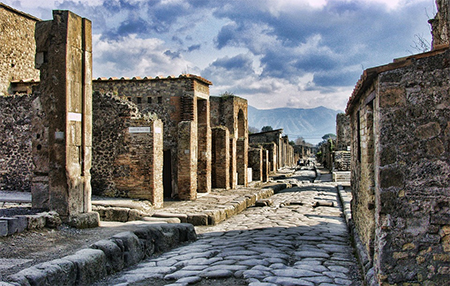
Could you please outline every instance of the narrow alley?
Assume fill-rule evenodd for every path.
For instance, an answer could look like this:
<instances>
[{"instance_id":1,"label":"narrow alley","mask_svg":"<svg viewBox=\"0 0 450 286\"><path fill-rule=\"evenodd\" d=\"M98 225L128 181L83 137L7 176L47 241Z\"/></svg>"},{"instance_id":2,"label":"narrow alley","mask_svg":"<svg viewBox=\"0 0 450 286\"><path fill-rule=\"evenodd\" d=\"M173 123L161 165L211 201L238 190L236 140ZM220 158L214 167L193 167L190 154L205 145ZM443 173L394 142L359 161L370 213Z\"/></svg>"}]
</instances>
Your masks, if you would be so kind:
<instances>
[{"instance_id":1,"label":"narrow alley","mask_svg":"<svg viewBox=\"0 0 450 286\"><path fill-rule=\"evenodd\" d=\"M215 226L199 226L195 228L199 238L196 242L177 248L158 257L146 260L132 268L99 282L95 286L114 285L265 285L294 285L317 286L346 285L361 285L360 275L341 207L335 186L326 182L310 183L315 177L315 172L311 170L300 170L284 180L294 186L282 191L239 214Z\"/></svg>"}]
</instances>

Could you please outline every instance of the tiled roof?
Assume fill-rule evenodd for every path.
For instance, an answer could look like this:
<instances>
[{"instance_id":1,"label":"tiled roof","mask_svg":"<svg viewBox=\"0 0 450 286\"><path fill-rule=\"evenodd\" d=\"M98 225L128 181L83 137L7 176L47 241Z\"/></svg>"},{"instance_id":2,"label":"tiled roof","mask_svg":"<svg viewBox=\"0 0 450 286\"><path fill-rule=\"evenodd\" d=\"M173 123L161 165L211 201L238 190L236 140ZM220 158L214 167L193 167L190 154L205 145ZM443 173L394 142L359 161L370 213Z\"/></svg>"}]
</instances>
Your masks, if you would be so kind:
<instances>
[{"instance_id":1,"label":"tiled roof","mask_svg":"<svg viewBox=\"0 0 450 286\"><path fill-rule=\"evenodd\" d=\"M154 77L147 77L147 76L143 78L139 77L135 77L131 78L127 77L123 77L119 78L115 77L106 78L104 77L100 77L96 79L93 79L93 81L137 81L158 80L168 80L173 79L192 78L198 80L208 85L212 85L212 82L207 80L204 78L196 75L188 74L181 74L179 77L172 75L167 76L167 77L159 75L153 78Z\"/></svg>"},{"instance_id":2,"label":"tiled roof","mask_svg":"<svg viewBox=\"0 0 450 286\"><path fill-rule=\"evenodd\" d=\"M353 109L367 88L369 88L375 78L381 73L388 71L394 70L400 68L406 67L412 64L413 60L434 56L442 53L448 50L449 45L442 45L429 52L418 54L396 59L394 59L393 63L372 68L367 69L365 70L356 84L351 96L348 101L346 109L347 116Z\"/></svg>"}]
</instances>

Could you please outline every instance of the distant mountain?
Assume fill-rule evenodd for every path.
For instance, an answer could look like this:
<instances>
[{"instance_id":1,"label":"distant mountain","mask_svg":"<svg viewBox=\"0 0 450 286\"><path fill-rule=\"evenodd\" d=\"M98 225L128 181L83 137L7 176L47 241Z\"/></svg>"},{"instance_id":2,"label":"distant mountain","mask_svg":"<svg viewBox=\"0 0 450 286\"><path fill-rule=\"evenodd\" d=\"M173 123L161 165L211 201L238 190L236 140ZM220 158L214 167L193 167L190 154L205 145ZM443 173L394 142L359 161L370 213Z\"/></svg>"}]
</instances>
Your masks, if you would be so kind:
<instances>
[{"instance_id":1,"label":"distant mountain","mask_svg":"<svg viewBox=\"0 0 450 286\"><path fill-rule=\"evenodd\" d=\"M303 137L306 142L316 144L322 141L322 136L329 133L336 134L336 115L343 111L329 109L322 106L316 108L310 109L280 108L263 110L257 109L251 106L248 106L248 122L249 126L257 128L259 131L264 126L270 126L274 129L283 129L284 133L289 136L289 140L295 141L299 137Z\"/></svg>"}]
</instances>

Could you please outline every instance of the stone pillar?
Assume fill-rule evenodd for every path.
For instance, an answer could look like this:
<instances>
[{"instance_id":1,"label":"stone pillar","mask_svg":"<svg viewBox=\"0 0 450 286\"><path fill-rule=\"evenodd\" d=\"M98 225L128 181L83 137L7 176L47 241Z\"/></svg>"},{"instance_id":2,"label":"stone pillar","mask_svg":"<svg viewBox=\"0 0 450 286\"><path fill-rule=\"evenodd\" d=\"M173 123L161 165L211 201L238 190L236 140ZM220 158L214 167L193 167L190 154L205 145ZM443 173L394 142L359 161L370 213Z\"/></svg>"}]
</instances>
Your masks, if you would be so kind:
<instances>
[{"instance_id":1,"label":"stone pillar","mask_svg":"<svg viewBox=\"0 0 450 286\"><path fill-rule=\"evenodd\" d=\"M212 136L213 140L212 147L213 152L212 171L212 183L214 188L221 188L230 189L230 155L229 134L229 130L225 127L216 127L212 129Z\"/></svg>"},{"instance_id":2,"label":"stone pillar","mask_svg":"<svg viewBox=\"0 0 450 286\"><path fill-rule=\"evenodd\" d=\"M177 146L178 154L178 194L180 199L185 200L195 200L197 197L197 143L197 125L192 121L183 121L178 124L178 142Z\"/></svg>"},{"instance_id":3,"label":"stone pillar","mask_svg":"<svg viewBox=\"0 0 450 286\"><path fill-rule=\"evenodd\" d=\"M263 149L262 152L262 159L263 161L261 175L262 173L262 182L268 182L269 178L269 165L270 167L269 158L269 151L265 149Z\"/></svg>"},{"instance_id":4,"label":"stone pillar","mask_svg":"<svg viewBox=\"0 0 450 286\"><path fill-rule=\"evenodd\" d=\"M248 152L248 162L249 168L252 168L252 177L253 181L262 181L262 177L263 173L262 172L263 164L263 160L262 147L257 147L259 148L250 148Z\"/></svg>"},{"instance_id":5,"label":"stone pillar","mask_svg":"<svg viewBox=\"0 0 450 286\"><path fill-rule=\"evenodd\" d=\"M237 147L236 152L237 150L237 156L236 160L237 162L238 184L240 185L247 186L248 181L247 178L248 155L248 140L242 139L244 138L239 138L237 141Z\"/></svg>"},{"instance_id":6,"label":"stone pillar","mask_svg":"<svg viewBox=\"0 0 450 286\"><path fill-rule=\"evenodd\" d=\"M44 208L57 211L64 220L78 227L93 227L98 225L98 214L91 212L91 193L90 176L92 141L92 41L91 22L68 11L53 11L53 20L36 23L36 67L40 69L40 97L34 104L36 116L34 120L33 157L35 167L32 188L32 199L33 207Z\"/></svg>"},{"instance_id":7,"label":"stone pillar","mask_svg":"<svg viewBox=\"0 0 450 286\"><path fill-rule=\"evenodd\" d=\"M236 173L237 175L236 166L236 151L236 139L234 138L230 138L230 149L229 147L230 155L230 168L229 172L230 178L230 185L231 189L235 189L237 186Z\"/></svg>"},{"instance_id":8,"label":"stone pillar","mask_svg":"<svg viewBox=\"0 0 450 286\"><path fill-rule=\"evenodd\" d=\"M198 177L197 175L198 183L198 193L207 193L211 191L211 140L210 115L210 106L209 101L205 99L200 99L202 100L197 100L197 106L198 134Z\"/></svg>"}]
</instances>

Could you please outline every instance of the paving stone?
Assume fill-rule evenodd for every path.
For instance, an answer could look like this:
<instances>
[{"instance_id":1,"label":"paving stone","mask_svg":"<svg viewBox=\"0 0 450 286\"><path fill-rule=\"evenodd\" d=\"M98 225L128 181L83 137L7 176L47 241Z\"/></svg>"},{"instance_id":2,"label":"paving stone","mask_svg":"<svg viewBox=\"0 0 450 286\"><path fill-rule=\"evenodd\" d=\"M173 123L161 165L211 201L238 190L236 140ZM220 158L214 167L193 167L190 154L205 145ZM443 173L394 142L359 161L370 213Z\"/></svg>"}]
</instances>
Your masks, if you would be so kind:
<instances>
[{"instance_id":1,"label":"paving stone","mask_svg":"<svg viewBox=\"0 0 450 286\"><path fill-rule=\"evenodd\" d=\"M269 267L272 269L285 269L288 267L284 264L280 263L274 263L276 264L271 264Z\"/></svg>"},{"instance_id":2,"label":"paving stone","mask_svg":"<svg viewBox=\"0 0 450 286\"><path fill-rule=\"evenodd\" d=\"M331 271L325 271L327 272L323 272L323 274L331 278L341 278L346 279L347 277L347 275L343 273L339 272Z\"/></svg>"},{"instance_id":3,"label":"paving stone","mask_svg":"<svg viewBox=\"0 0 450 286\"><path fill-rule=\"evenodd\" d=\"M250 284L247 286L277 286L276 284L270 283L266 283L257 281L257 282L248 283Z\"/></svg>"},{"instance_id":4,"label":"paving stone","mask_svg":"<svg viewBox=\"0 0 450 286\"><path fill-rule=\"evenodd\" d=\"M325 276L317 276L313 277L304 277L303 279L317 284L322 283L332 283L334 282L333 279L330 278Z\"/></svg>"},{"instance_id":5,"label":"paving stone","mask_svg":"<svg viewBox=\"0 0 450 286\"><path fill-rule=\"evenodd\" d=\"M228 278L233 276L233 272L228 270L218 270L208 271L208 269L206 269L199 274L200 277L208 278L209 279Z\"/></svg>"},{"instance_id":6,"label":"paving stone","mask_svg":"<svg viewBox=\"0 0 450 286\"><path fill-rule=\"evenodd\" d=\"M263 278L267 277L267 273L263 272L265 271L255 270L248 270L243 272L243 278L248 279L248 278L265 279Z\"/></svg>"},{"instance_id":7,"label":"paving stone","mask_svg":"<svg viewBox=\"0 0 450 286\"><path fill-rule=\"evenodd\" d=\"M235 271L242 270L246 270L250 267L244 265L240 265L234 264L236 265L217 265L208 267L204 270L208 271L223 270Z\"/></svg>"},{"instance_id":8,"label":"paving stone","mask_svg":"<svg viewBox=\"0 0 450 286\"><path fill-rule=\"evenodd\" d=\"M315 286L314 283L301 279L292 278L284 277L269 277L264 279L264 282L269 282L274 283L278 285L285 286Z\"/></svg>"},{"instance_id":9,"label":"paving stone","mask_svg":"<svg viewBox=\"0 0 450 286\"><path fill-rule=\"evenodd\" d=\"M336 284L346 286L348 286L352 284L352 281L348 279L347 279L338 278L334 279Z\"/></svg>"},{"instance_id":10,"label":"paving stone","mask_svg":"<svg viewBox=\"0 0 450 286\"><path fill-rule=\"evenodd\" d=\"M330 269L322 265L313 265L302 262L296 262L294 265L295 268L303 270L308 270L316 272L322 272L329 271Z\"/></svg>"},{"instance_id":11,"label":"paving stone","mask_svg":"<svg viewBox=\"0 0 450 286\"><path fill-rule=\"evenodd\" d=\"M326 259L330 258L330 255L324 252L320 251L299 251L295 253L296 256L300 258L326 258Z\"/></svg>"},{"instance_id":12,"label":"paving stone","mask_svg":"<svg viewBox=\"0 0 450 286\"><path fill-rule=\"evenodd\" d=\"M176 280L188 277L196 276L198 273L198 271L190 271L184 270L180 270L164 276L165 281L166 280Z\"/></svg>"},{"instance_id":13,"label":"paving stone","mask_svg":"<svg viewBox=\"0 0 450 286\"><path fill-rule=\"evenodd\" d=\"M276 275L274 276L285 277L291 277L295 278L310 277L318 276L323 275L319 272L316 272L308 270L303 270L292 268L289 268L285 269L280 269L271 271Z\"/></svg>"},{"instance_id":14,"label":"paving stone","mask_svg":"<svg viewBox=\"0 0 450 286\"><path fill-rule=\"evenodd\" d=\"M201 281L201 277L197 276L192 276L190 277L182 278L177 280L177 283L187 283L188 285L190 284L194 284Z\"/></svg>"}]
</instances>

